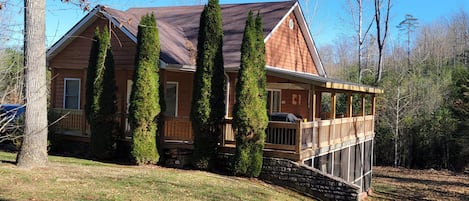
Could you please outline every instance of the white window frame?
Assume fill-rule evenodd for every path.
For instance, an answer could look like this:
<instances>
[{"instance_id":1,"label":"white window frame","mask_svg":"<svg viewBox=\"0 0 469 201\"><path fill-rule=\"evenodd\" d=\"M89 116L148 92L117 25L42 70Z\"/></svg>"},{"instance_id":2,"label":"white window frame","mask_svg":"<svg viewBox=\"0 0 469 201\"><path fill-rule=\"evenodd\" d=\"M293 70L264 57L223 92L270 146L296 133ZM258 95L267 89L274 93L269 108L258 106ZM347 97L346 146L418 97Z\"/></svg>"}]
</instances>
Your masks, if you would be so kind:
<instances>
[{"instance_id":1,"label":"white window frame","mask_svg":"<svg viewBox=\"0 0 469 201\"><path fill-rule=\"evenodd\" d=\"M64 82L63 87L64 87L63 94L63 108L66 109L75 109L79 110L80 109L81 89L81 79L79 78L64 78ZM67 81L78 81L78 97L77 108L66 108L66 103L67 85Z\"/></svg>"},{"instance_id":2,"label":"white window frame","mask_svg":"<svg viewBox=\"0 0 469 201\"><path fill-rule=\"evenodd\" d=\"M275 92L273 91L278 92L279 92L279 99L280 97L279 104L279 111L277 112L281 112L282 110L282 90L280 89L266 89L267 93L271 92L269 91ZM270 110L267 112L271 113L272 109L272 105L269 106L271 107L267 109ZM273 96L269 98L271 98L270 102L273 103L273 97ZM267 101L269 101L268 99Z\"/></svg>"},{"instance_id":3,"label":"white window frame","mask_svg":"<svg viewBox=\"0 0 469 201\"><path fill-rule=\"evenodd\" d=\"M168 84L172 84L176 85L175 104L175 108L174 117L178 117L178 108L179 96L178 98L179 94L179 83L174 81L167 81L164 89L165 91L165 98L166 96L166 87Z\"/></svg>"}]
</instances>

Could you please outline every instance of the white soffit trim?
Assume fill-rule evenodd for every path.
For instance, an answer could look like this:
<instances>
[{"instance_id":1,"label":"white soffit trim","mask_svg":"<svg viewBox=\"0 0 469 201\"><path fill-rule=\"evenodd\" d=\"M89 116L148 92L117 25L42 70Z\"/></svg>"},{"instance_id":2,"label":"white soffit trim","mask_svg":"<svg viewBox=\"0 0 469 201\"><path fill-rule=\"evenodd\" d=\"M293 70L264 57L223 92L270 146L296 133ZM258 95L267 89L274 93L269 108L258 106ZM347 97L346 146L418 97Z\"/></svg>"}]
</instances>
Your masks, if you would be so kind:
<instances>
[{"instance_id":1,"label":"white soffit trim","mask_svg":"<svg viewBox=\"0 0 469 201\"><path fill-rule=\"evenodd\" d=\"M319 74L325 76L323 77L327 77L327 75L320 58L313 38L309 29L309 27L305 19L302 11L300 6L298 5L295 10L294 10L297 17L301 19L298 22L303 32L303 36L306 37L306 41L311 54L313 57L314 62L318 65Z\"/></svg>"},{"instance_id":2,"label":"white soffit trim","mask_svg":"<svg viewBox=\"0 0 469 201\"><path fill-rule=\"evenodd\" d=\"M63 36L48 49L47 52L46 57L47 55L47 60L49 60L56 55L57 52L59 52L69 44L73 39L73 37L78 35L82 32L87 28L89 24L93 23L97 18L97 14L100 9L99 7L100 6L96 7L91 11L75 25Z\"/></svg>"},{"instance_id":3,"label":"white soffit trim","mask_svg":"<svg viewBox=\"0 0 469 201\"><path fill-rule=\"evenodd\" d=\"M290 9L282 18L277 25L273 28L269 34L265 37L264 42L265 43L270 39L272 35L281 25L284 21L290 14L298 5L298 2L296 2Z\"/></svg>"}]
</instances>

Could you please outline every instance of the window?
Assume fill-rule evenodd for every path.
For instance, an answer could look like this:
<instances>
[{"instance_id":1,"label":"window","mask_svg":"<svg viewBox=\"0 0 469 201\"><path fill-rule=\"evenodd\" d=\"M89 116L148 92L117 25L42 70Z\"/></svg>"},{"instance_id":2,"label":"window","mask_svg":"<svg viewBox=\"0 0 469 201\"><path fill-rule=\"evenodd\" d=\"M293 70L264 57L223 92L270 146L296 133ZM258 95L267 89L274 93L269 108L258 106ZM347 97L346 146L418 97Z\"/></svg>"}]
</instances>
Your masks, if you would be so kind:
<instances>
[{"instance_id":1,"label":"window","mask_svg":"<svg viewBox=\"0 0 469 201\"><path fill-rule=\"evenodd\" d=\"M167 82L166 84L164 97L165 99L166 108L165 115L167 116L171 116L176 117L177 115L178 92L178 83L176 82Z\"/></svg>"},{"instance_id":2,"label":"window","mask_svg":"<svg viewBox=\"0 0 469 201\"><path fill-rule=\"evenodd\" d=\"M267 90L268 94L267 95L267 109L269 114L276 112L280 112L281 98L281 90Z\"/></svg>"},{"instance_id":3,"label":"window","mask_svg":"<svg viewBox=\"0 0 469 201\"><path fill-rule=\"evenodd\" d=\"M64 108L67 109L80 109L80 79L78 78L65 78L64 81Z\"/></svg>"}]
</instances>

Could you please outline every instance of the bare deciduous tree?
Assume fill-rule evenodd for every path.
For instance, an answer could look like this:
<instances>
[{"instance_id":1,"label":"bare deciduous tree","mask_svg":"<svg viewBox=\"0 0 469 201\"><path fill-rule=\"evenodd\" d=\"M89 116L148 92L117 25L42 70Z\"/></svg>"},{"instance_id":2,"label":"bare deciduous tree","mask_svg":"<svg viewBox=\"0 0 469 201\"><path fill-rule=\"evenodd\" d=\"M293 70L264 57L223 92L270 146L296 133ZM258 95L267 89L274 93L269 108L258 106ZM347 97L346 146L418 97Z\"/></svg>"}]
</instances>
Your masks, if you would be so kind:
<instances>
[{"instance_id":1,"label":"bare deciduous tree","mask_svg":"<svg viewBox=\"0 0 469 201\"><path fill-rule=\"evenodd\" d=\"M387 35L389 31L388 27L389 23L389 18L391 6L391 0L374 0L375 15L374 20L375 18L376 32L377 39L378 53L378 63L376 76L375 81L375 85L376 85L381 81L383 68L384 47L386 42ZM381 11L383 10L383 1L386 1L385 13L384 14L384 19Z\"/></svg>"},{"instance_id":2,"label":"bare deciduous tree","mask_svg":"<svg viewBox=\"0 0 469 201\"><path fill-rule=\"evenodd\" d=\"M354 0L356 1L356 5L355 5L350 1L352 0L348 0L351 15L354 22L355 29L357 36L357 49L358 73L357 78L358 82L362 82L362 76L363 68L362 61L363 53L362 55L363 50L363 46L366 39L366 37L370 30L372 26L373 22L374 19L372 17L371 19L367 26L366 30L363 30L363 21L364 9L363 0Z\"/></svg>"}]
</instances>

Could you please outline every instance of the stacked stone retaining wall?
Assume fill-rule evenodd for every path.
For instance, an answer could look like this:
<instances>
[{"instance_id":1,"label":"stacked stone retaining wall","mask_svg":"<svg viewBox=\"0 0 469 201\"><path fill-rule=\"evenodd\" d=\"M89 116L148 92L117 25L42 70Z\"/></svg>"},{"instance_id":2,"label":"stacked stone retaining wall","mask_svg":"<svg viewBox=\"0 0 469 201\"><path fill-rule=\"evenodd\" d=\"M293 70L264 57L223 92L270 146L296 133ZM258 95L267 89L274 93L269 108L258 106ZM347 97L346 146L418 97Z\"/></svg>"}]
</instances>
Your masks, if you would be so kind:
<instances>
[{"instance_id":1,"label":"stacked stone retaining wall","mask_svg":"<svg viewBox=\"0 0 469 201\"><path fill-rule=\"evenodd\" d=\"M272 158L264 157L262 171L259 178L270 183L288 188L317 199L322 200L359 200L359 187L349 183L340 178L332 176L310 167L285 159ZM231 166L231 162L232 154L219 154L220 167L228 171Z\"/></svg>"}]
</instances>

